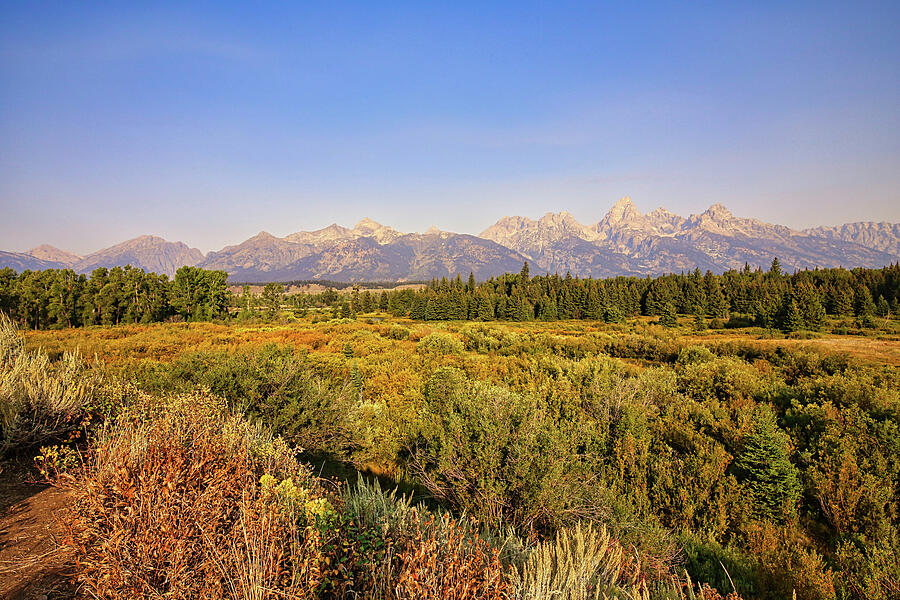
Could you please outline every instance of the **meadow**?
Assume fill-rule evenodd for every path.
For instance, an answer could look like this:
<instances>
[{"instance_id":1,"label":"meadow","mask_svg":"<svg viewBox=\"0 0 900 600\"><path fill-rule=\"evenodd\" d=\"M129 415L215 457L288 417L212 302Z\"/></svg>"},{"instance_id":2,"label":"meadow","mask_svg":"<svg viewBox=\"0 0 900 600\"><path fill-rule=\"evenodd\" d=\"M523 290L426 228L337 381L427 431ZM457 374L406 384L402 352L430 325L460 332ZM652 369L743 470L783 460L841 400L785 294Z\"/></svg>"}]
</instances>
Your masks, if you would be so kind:
<instances>
[{"instance_id":1,"label":"meadow","mask_svg":"<svg viewBox=\"0 0 900 600\"><path fill-rule=\"evenodd\" d=\"M304 488L307 499L325 498L336 516L318 533L322 556L347 568L321 569L309 580L308 558L291 558L294 578L303 564L306 596L284 583L296 597L453 597L650 597L835 598L889 598L898 596L900 453L898 443L900 338L894 319L879 319L867 329L836 319L823 329L847 333L782 333L758 327L696 331L690 315L664 328L654 318L636 317L612 323L588 320L507 322L417 321L376 312L343 319L314 308L231 322L128 325L25 332L26 352L44 354L56 365L80 351L85 369L104 381L103 401L83 411L117 421L151 398L178 398L175 421L212 419L183 415L184 399L199 398L268 430L299 452L297 465L273 477ZM415 518L365 517L346 511L373 496L407 514L420 502ZM407 561L364 563L359 543L395 548ZM102 471L98 469L72 477L84 495ZM452 587L476 571L484 587L464 592ZM431 587L400 593L400 572L407 582L434 579ZM132 429L153 429L158 421L129 417ZM356 482L357 472L394 494ZM240 485L265 495L247 474ZM96 523L100 513L95 509L77 523ZM97 582L101 572L87 572L82 581ZM451 547L465 550L435 558ZM98 562L87 545L80 552ZM109 434L99 446L109 453ZM51 451L48 462L64 463Z\"/></svg>"}]
</instances>

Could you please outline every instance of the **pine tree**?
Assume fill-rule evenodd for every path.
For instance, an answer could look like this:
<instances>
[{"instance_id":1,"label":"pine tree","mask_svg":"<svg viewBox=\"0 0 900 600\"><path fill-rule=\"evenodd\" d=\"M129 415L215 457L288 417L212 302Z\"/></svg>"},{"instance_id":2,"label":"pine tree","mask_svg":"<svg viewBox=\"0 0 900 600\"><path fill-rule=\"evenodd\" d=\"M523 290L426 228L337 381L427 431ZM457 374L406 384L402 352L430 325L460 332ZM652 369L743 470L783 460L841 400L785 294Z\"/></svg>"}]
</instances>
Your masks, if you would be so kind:
<instances>
[{"instance_id":1,"label":"pine tree","mask_svg":"<svg viewBox=\"0 0 900 600\"><path fill-rule=\"evenodd\" d=\"M723 318L727 317L729 307L727 299L724 294L717 278L708 272L709 279L707 283L707 312L713 316L719 318Z\"/></svg>"},{"instance_id":2,"label":"pine tree","mask_svg":"<svg viewBox=\"0 0 900 600\"><path fill-rule=\"evenodd\" d=\"M346 319L353 318L354 315L350 306L349 302L342 302L340 309L340 319Z\"/></svg>"},{"instance_id":3,"label":"pine tree","mask_svg":"<svg viewBox=\"0 0 900 600\"><path fill-rule=\"evenodd\" d=\"M781 329L786 333L798 331L802 329L804 325L804 321L796 301L790 293L785 296L785 304L782 309L780 317L781 325Z\"/></svg>"},{"instance_id":4,"label":"pine tree","mask_svg":"<svg viewBox=\"0 0 900 600\"><path fill-rule=\"evenodd\" d=\"M854 300L854 308L856 316L861 317L871 316L875 311L875 305L869 288L863 285L859 285L855 291Z\"/></svg>"},{"instance_id":5,"label":"pine tree","mask_svg":"<svg viewBox=\"0 0 900 600\"><path fill-rule=\"evenodd\" d=\"M476 304L476 318L481 321L493 320L495 317L493 304L490 297L482 294L477 297Z\"/></svg>"},{"instance_id":6,"label":"pine tree","mask_svg":"<svg viewBox=\"0 0 900 600\"><path fill-rule=\"evenodd\" d=\"M665 327L677 327L677 314L676 309L673 303L667 302L661 309L659 321L660 324Z\"/></svg>"},{"instance_id":7,"label":"pine tree","mask_svg":"<svg viewBox=\"0 0 900 600\"><path fill-rule=\"evenodd\" d=\"M735 464L739 477L746 483L753 496L755 510L762 516L781 520L792 510L800 496L801 488L796 467L790 462L788 452L788 436L779 429L772 411L762 406L755 412L753 420L753 430L747 437Z\"/></svg>"},{"instance_id":8,"label":"pine tree","mask_svg":"<svg viewBox=\"0 0 900 600\"><path fill-rule=\"evenodd\" d=\"M853 310L853 290L845 283L839 285L835 288L830 296L830 303L829 312L834 315L839 316L843 316L850 315Z\"/></svg>"},{"instance_id":9,"label":"pine tree","mask_svg":"<svg viewBox=\"0 0 900 600\"><path fill-rule=\"evenodd\" d=\"M890 315L890 307L888 303L885 298L880 294L876 306L876 314L881 317L885 318Z\"/></svg>"},{"instance_id":10,"label":"pine tree","mask_svg":"<svg viewBox=\"0 0 900 600\"><path fill-rule=\"evenodd\" d=\"M772 262L769 271L770 274L777 277L782 275L782 271L780 262L776 256Z\"/></svg>"},{"instance_id":11,"label":"pine tree","mask_svg":"<svg viewBox=\"0 0 900 600\"><path fill-rule=\"evenodd\" d=\"M575 304L569 290L569 286L563 287L563 289L557 304L559 319L566 320L574 318L575 314Z\"/></svg>"},{"instance_id":12,"label":"pine tree","mask_svg":"<svg viewBox=\"0 0 900 600\"><path fill-rule=\"evenodd\" d=\"M695 310L693 320L693 329L698 332L707 330L707 324L702 311L698 306Z\"/></svg>"}]
</instances>

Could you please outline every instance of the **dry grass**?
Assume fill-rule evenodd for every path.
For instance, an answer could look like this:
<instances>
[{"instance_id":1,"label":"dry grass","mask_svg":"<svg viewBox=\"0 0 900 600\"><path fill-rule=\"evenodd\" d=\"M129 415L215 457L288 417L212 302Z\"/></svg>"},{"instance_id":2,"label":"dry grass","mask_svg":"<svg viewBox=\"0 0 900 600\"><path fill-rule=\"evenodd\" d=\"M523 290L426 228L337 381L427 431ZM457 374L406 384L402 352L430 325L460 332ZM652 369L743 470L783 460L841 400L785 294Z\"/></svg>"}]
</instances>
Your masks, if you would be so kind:
<instances>
[{"instance_id":1,"label":"dry grass","mask_svg":"<svg viewBox=\"0 0 900 600\"><path fill-rule=\"evenodd\" d=\"M256 324L228 326L210 323L194 323L130 325L25 332L28 348L43 348L52 358L79 349L86 356L98 356L107 363L139 359L168 361L183 353L193 351L233 351L239 348L246 350L272 343L289 345L299 350L327 353L341 353L347 341L359 332L371 332L388 339L391 324L400 323L411 330L410 341L397 341L365 348L377 355L398 347L411 352L415 346L414 342L434 332L456 332L464 325L444 322L413 323L408 319L392 319L370 326L362 322L341 324L327 322L314 324L307 321L284 325ZM666 330L656 325L648 317L640 317L623 324L607 324L595 321L530 322L522 323L491 323L487 324L505 331L556 336L575 339L586 334L634 334L676 339L685 344L698 343L740 342L767 347L780 345L792 347L811 347L822 353L845 353L864 360L900 366L900 340L890 336L872 337L826 334L814 340L786 339L760 339L758 329L742 330L720 330L695 333L684 330Z\"/></svg>"},{"instance_id":2,"label":"dry grass","mask_svg":"<svg viewBox=\"0 0 900 600\"><path fill-rule=\"evenodd\" d=\"M552 598L560 600L597 600L608 597L619 597L631 589L634 595L640 595L643 591L636 562L615 539L611 538L605 529L595 529L590 525L583 527L579 524L575 528L560 531L554 540L538 544L519 568L513 571L516 600L540 600Z\"/></svg>"}]
</instances>

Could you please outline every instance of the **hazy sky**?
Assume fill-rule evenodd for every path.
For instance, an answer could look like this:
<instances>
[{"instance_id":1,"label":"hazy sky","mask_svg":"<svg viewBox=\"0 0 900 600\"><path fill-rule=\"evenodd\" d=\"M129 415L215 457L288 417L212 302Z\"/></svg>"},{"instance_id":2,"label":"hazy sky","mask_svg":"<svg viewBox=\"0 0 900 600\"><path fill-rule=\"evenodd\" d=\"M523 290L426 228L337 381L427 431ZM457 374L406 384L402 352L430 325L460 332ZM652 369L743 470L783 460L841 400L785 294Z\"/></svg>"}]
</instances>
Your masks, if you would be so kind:
<instances>
[{"instance_id":1,"label":"hazy sky","mask_svg":"<svg viewBox=\"0 0 900 600\"><path fill-rule=\"evenodd\" d=\"M0 2L0 249L23 251L44 241L82 254L148 232L208 250L239 242L263 229L279 236L336 222L350 226L365 215L408 232L438 228L476 234L503 215L568 210L583 222L597 222L620 196L629 195L644 212L661 205L686 216L721 201L736 214L801 227L858 220L900 221L900 1L885 2L495 3L374 2L158 3L139 9L135 3Z\"/></svg>"}]
</instances>

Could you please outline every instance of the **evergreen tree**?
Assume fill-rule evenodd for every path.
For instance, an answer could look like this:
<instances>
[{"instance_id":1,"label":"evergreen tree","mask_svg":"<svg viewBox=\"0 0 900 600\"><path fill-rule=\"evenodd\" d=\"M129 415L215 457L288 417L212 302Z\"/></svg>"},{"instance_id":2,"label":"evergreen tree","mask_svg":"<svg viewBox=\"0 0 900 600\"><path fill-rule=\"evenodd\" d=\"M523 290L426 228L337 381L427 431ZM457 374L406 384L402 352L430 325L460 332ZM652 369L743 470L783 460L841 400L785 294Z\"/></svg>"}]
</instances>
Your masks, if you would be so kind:
<instances>
[{"instance_id":1,"label":"evergreen tree","mask_svg":"<svg viewBox=\"0 0 900 600\"><path fill-rule=\"evenodd\" d=\"M494 320L495 317L493 304L488 296L483 294L478 296L476 303L476 319L482 321Z\"/></svg>"},{"instance_id":2,"label":"evergreen tree","mask_svg":"<svg viewBox=\"0 0 900 600\"><path fill-rule=\"evenodd\" d=\"M830 313L837 316L846 316L852 314L853 310L853 291L845 282L836 287L830 297L829 308Z\"/></svg>"},{"instance_id":3,"label":"evergreen tree","mask_svg":"<svg viewBox=\"0 0 900 600\"><path fill-rule=\"evenodd\" d=\"M677 327L677 314L676 309L673 303L667 302L661 309L659 321L660 324L665 327Z\"/></svg>"},{"instance_id":4,"label":"evergreen tree","mask_svg":"<svg viewBox=\"0 0 900 600\"><path fill-rule=\"evenodd\" d=\"M354 318L353 312L349 303L344 301L340 306L340 318L345 319Z\"/></svg>"},{"instance_id":5,"label":"evergreen tree","mask_svg":"<svg viewBox=\"0 0 900 600\"><path fill-rule=\"evenodd\" d=\"M873 315L876 308L869 288L863 285L859 285L855 291L854 300L854 308L856 316L860 317L864 317Z\"/></svg>"},{"instance_id":6,"label":"evergreen tree","mask_svg":"<svg viewBox=\"0 0 900 600\"><path fill-rule=\"evenodd\" d=\"M573 319L575 316L575 304L569 289L569 285L562 288L562 292L557 303L559 319L564 320Z\"/></svg>"},{"instance_id":7,"label":"evergreen tree","mask_svg":"<svg viewBox=\"0 0 900 600\"><path fill-rule=\"evenodd\" d=\"M694 331L705 331L707 328L707 324L702 310L698 306L695 310L693 318L693 327Z\"/></svg>"},{"instance_id":8,"label":"evergreen tree","mask_svg":"<svg viewBox=\"0 0 900 600\"><path fill-rule=\"evenodd\" d=\"M769 270L769 274L774 275L772 276L778 277L782 275L782 271L781 267L780 262L776 256L772 262Z\"/></svg>"},{"instance_id":9,"label":"evergreen tree","mask_svg":"<svg viewBox=\"0 0 900 600\"><path fill-rule=\"evenodd\" d=\"M814 330L818 330L824 322L825 318L825 311L820 300L820 293L812 284L804 282L795 288L793 294L797 304L801 317L803 328Z\"/></svg>"},{"instance_id":10,"label":"evergreen tree","mask_svg":"<svg viewBox=\"0 0 900 600\"><path fill-rule=\"evenodd\" d=\"M706 290L707 300L707 313L718 318L726 318L729 307L727 299L724 294L718 279L709 272L707 272Z\"/></svg>"},{"instance_id":11,"label":"evergreen tree","mask_svg":"<svg viewBox=\"0 0 900 600\"><path fill-rule=\"evenodd\" d=\"M803 317L795 300L792 294L785 294L785 302L779 316L781 329L786 333L794 332L803 329L804 323Z\"/></svg>"},{"instance_id":12,"label":"evergreen tree","mask_svg":"<svg viewBox=\"0 0 900 600\"><path fill-rule=\"evenodd\" d=\"M788 446L788 436L779 429L773 413L767 408L761 407L754 413L753 430L747 437L735 464L739 476L747 485L752 494L756 511L762 516L779 520L792 511L800 496L801 488L796 467L789 461Z\"/></svg>"}]
</instances>

